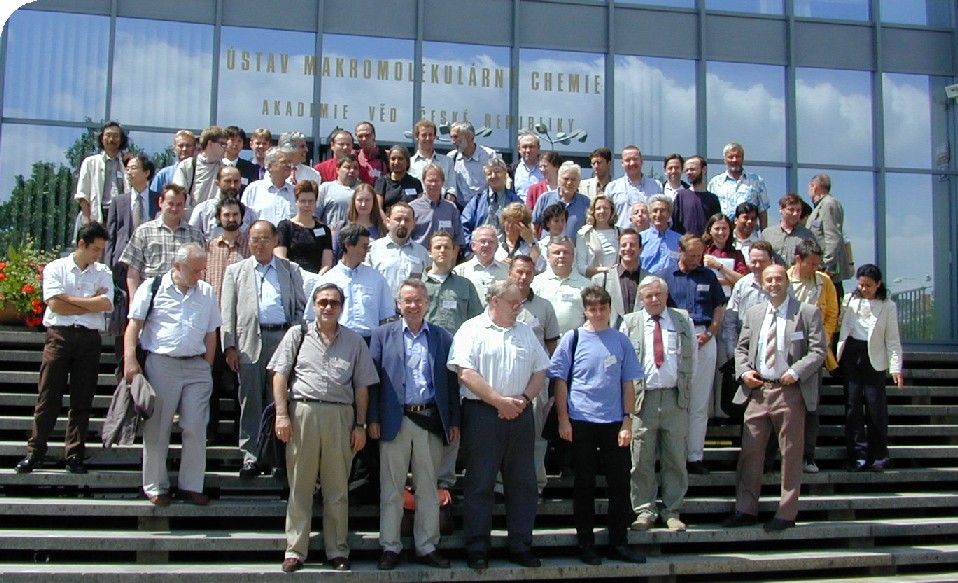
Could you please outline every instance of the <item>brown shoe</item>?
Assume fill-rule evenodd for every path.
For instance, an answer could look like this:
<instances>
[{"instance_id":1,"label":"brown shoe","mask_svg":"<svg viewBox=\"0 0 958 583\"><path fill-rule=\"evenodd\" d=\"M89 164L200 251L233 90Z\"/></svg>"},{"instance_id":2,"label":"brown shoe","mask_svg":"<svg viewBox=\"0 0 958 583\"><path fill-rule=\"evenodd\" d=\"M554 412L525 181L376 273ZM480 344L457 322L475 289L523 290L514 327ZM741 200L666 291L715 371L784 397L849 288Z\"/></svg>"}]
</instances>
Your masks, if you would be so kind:
<instances>
[{"instance_id":1,"label":"brown shoe","mask_svg":"<svg viewBox=\"0 0 958 583\"><path fill-rule=\"evenodd\" d=\"M170 506L171 502L171 497L167 494L163 493L161 494L153 495L145 494L148 499L154 506L161 507L165 507Z\"/></svg>"},{"instance_id":2,"label":"brown shoe","mask_svg":"<svg viewBox=\"0 0 958 583\"><path fill-rule=\"evenodd\" d=\"M289 557L284 560L282 564L282 571L286 573L291 573L299 570L304 567L303 561L297 558L293 557Z\"/></svg>"},{"instance_id":3,"label":"brown shoe","mask_svg":"<svg viewBox=\"0 0 958 583\"><path fill-rule=\"evenodd\" d=\"M425 555L420 555L416 557L416 562L425 565L437 568L450 568L450 564L449 560L441 555L437 550L435 550Z\"/></svg>"},{"instance_id":4,"label":"brown shoe","mask_svg":"<svg viewBox=\"0 0 958 583\"><path fill-rule=\"evenodd\" d=\"M400 557L398 553L391 551L384 551L378 561L377 566L378 570L394 570L399 565Z\"/></svg>"},{"instance_id":5,"label":"brown shoe","mask_svg":"<svg viewBox=\"0 0 958 583\"><path fill-rule=\"evenodd\" d=\"M177 498L196 505L204 506L209 504L210 500L209 496L202 493L185 490L177 490Z\"/></svg>"}]
</instances>

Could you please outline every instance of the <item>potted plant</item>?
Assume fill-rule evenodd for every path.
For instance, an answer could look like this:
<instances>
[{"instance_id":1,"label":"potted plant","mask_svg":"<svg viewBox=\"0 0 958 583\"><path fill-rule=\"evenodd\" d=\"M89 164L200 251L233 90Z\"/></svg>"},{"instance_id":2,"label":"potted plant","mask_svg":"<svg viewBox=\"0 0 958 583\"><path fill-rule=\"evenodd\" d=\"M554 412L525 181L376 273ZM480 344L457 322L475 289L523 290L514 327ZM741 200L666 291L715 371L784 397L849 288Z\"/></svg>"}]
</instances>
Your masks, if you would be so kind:
<instances>
[{"instance_id":1,"label":"potted plant","mask_svg":"<svg viewBox=\"0 0 958 583\"><path fill-rule=\"evenodd\" d=\"M31 237L25 237L18 246L9 246L4 257L0 261L0 323L36 327L41 325L45 305L42 295L42 275L45 265L57 257L57 253L36 249Z\"/></svg>"}]
</instances>

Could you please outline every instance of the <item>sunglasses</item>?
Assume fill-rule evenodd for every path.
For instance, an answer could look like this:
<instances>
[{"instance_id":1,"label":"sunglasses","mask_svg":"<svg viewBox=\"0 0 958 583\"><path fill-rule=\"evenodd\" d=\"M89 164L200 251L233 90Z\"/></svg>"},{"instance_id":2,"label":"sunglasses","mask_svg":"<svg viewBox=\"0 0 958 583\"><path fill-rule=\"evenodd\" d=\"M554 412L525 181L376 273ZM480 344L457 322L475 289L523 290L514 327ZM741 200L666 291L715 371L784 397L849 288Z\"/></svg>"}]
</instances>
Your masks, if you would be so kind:
<instances>
[{"instance_id":1,"label":"sunglasses","mask_svg":"<svg viewBox=\"0 0 958 583\"><path fill-rule=\"evenodd\" d=\"M342 302L338 300L330 299L320 299L315 302L321 308L325 308L330 307L337 308L341 306Z\"/></svg>"}]
</instances>

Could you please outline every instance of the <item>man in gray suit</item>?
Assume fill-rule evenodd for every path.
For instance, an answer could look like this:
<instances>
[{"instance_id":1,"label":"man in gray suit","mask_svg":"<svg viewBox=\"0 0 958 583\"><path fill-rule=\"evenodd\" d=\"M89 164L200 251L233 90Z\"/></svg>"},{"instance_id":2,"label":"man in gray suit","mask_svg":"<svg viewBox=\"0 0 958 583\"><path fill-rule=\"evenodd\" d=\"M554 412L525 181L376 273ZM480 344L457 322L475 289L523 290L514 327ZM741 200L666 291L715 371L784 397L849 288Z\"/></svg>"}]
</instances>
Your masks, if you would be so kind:
<instances>
[{"instance_id":1,"label":"man in gray suit","mask_svg":"<svg viewBox=\"0 0 958 583\"><path fill-rule=\"evenodd\" d=\"M305 292L300 268L296 263L274 256L273 251L278 243L276 227L268 221L258 219L249 230L249 243L251 256L228 267L224 275L221 303L222 319L222 344L228 366L239 375L239 446L245 458L239 477L251 478L268 469L258 465L255 449L262 413L270 386L267 365L288 328L302 322L305 305Z\"/></svg>"},{"instance_id":2,"label":"man in gray suit","mask_svg":"<svg viewBox=\"0 0 958 583\"><path fill-rule=\"evenodd\" d=\"M741 450L737 467L736 512L722 523L726 528L756 524L766 445L772 430L777 434L782 455L781 498L775 518L764 525L766 531L778 531L795 526L802 477L803 431L806 410L816 411L818 398L818 376L825 357L825 348L822 317L817 307L802 303L788 296L789 283L784 267L774 264L763 271L762 280L769 300L751 308L745 313L742 330L735 351L736 376L742 384L733 400L737 404L747 403Z\"/></svg>"},{"instance_id":3,"label":"man in gray suit","mask_svg":"<svg viewBox=\"0 0 958 583\"><path fill-rule=\"evenodd\" d=\"M809 195L815 206L807 220L807 227L815 236L823 251L821 270L829 274L835 286L839 303L841 303L844 293L842 282L853 276L846 253L843 229L844 213L842 203L830 193L831 179L827 174L818 174L812 178L809 187Z\"/></svg>"}]
</instances>

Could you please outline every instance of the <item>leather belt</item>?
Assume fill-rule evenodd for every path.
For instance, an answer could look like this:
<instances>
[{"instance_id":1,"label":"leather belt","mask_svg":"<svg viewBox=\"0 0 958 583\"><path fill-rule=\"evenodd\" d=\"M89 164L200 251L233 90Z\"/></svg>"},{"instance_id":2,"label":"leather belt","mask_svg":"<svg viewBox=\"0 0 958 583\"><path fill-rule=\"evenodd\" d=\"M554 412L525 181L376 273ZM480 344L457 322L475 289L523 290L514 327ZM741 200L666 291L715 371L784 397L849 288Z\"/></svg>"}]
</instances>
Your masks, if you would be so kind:
<instances>
[{"instance_id":1,"label":"leather belt","mask_svg":"<svg viewBox=\"0 0 958 583\"><path fill-rule=\"evenodd\" d=\"M409 404L403 405L404 411L409 412L421 412L426 411L432 409L437 409L437 405L434 403L426 403L428 404L416 405L411 405Z\"/></svg>"},{"instance_id":2,"label":"leather belt","mask_svg":"<svg viewBox=\"0 0 958 583\"><path fill-rule=\"evenodd\" d=\"M260 324L261 331L284 331L289 328L287 324L283 323L284 324Z\"/></svg>"}]
</instances>

